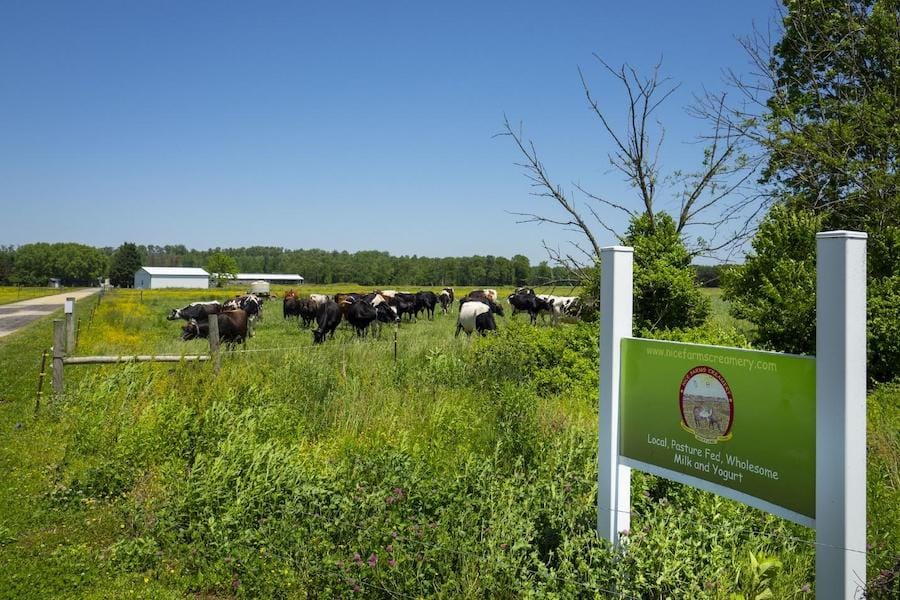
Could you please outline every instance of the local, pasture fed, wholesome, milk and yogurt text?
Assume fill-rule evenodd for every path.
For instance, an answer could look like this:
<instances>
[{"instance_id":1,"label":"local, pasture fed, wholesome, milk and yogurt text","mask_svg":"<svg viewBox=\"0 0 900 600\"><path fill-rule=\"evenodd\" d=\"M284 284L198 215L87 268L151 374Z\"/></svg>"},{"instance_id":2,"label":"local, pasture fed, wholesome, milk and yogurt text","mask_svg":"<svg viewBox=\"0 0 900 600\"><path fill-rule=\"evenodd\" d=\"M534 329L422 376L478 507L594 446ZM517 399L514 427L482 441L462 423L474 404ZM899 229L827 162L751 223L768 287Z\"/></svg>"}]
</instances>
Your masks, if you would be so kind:
<instances>
[{"instance_id":1,"label":"local, pasture fed, wholesome, milk and yogurt text","mask_svg":"<svg viewBox=\"0 0 900 600\"><path fill-rule=\"evenodd\" d=\"M672 454L671 459L672 464L681 466L680 471L693 470L699 473L713 474L724 482L731 482L742 483L745 475L752 476L765 477L777 482L780 478L778 471L737 456L720 449L715 449L709 446L699 447L671 438L653 436L647 433L647 444L670 450Z\"/></svg>"}]
</instances>

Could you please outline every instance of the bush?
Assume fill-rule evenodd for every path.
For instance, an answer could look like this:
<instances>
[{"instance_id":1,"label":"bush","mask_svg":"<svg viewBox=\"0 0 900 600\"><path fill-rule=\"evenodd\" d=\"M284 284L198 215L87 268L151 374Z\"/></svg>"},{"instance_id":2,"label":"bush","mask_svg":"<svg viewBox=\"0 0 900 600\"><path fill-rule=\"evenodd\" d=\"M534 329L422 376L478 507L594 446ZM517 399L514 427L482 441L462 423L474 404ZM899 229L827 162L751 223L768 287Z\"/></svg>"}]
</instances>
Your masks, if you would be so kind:
<instances>
[{"instance_id":1,"label":"bush","mask_svg":"<svg viewBox=\"0 0 900 600\"><path fill-rule=\"evenodd\" d=\"M647 215L633 218L623 241L634 248L634 328L648 330L693 327L702 324L712 310L710 300L698 289L694 271L690 265L690 256L676 228L673 220L668 214L658 213L652 225Z\"/></svg>"},{"instance_id":2,"label":"bush","mask_svg":"<svg viewBox=\"0 0 900 600\"><path fill-rule=\"evenodd\" d=\"M868 289L868 377L875 381L889 381L900 375L900 338L897 334L900 323L900 275L870 282Z\"/></svg>"},{"instance_id":3,"label":"bush","mask_svg":"<svg viewBox=\"0 0 900 600\"><path fill-rule=\"evenodd\" d=\"M758 346L783 352L814 354L816 343L816 235L823 227L823 217L807 211L793 210L783 206L775 206L763 221L753 241L754 254L748 255L744 266L726 270L724 298L732 302L731 311L733 316L751 321L756 327L752 342ZM900 272L891 274L883 256L892 254L900 241L880 238L872 241L867 294L868 315L868 376L874 382L890 381L900 375L900 346L896 334L900 321Z\"/></svg>"},{"instance_id":4,"label":"bush","mask_svg":"<svg viewBox=\"0 0 900 600\"><path fill-rule=\"evenodd\" d=\"M752 244L754 253L747 256L744 266L726 271L724 285L724 299L731 302L731 313L734 317L748 320L756 326L753 344L766 348L786 352L811 354L815 352L815 234L821 229L821 218L809 212L790 210L782 206L775 206L760 225Z\"/></svg>"}]
</instances>

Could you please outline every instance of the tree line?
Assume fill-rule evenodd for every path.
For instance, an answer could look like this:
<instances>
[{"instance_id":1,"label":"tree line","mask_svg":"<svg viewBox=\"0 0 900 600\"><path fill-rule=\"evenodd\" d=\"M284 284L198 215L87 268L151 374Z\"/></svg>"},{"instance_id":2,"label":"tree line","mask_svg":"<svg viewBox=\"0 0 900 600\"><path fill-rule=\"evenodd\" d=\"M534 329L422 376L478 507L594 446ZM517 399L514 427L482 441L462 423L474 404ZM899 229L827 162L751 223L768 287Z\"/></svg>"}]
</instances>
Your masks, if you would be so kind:
<instances>
[{"instance_id":1,"label":"tree line","mask_svg":"<svg viewBox=\"0 0 900 600\"><path fill-rule=\"evenodd\" d=\"M396 256L380 251L362 251L356 252L303 249L294 250L277 247L214 248L205 250L189 249L183 245L140 245L125 243L117 248L106 247L98 248L83 244L42 242L18 246L0 246L0 283L10 285L45 286L51 278L59 279L65 285L96 285L101 278L109 277L113 285L131 287L135 270L143 266L159 266L208 267L213 256L225 255L233 259L239 272L301 274L309 284L353 283L365 286L402 284L427 286L510 285L564 284L570 282L568 271L560 266L550 266L546 260L534 265L522 254L510 258L492 255L442 258L411 255Z\"/></svg>"}]
</instances>

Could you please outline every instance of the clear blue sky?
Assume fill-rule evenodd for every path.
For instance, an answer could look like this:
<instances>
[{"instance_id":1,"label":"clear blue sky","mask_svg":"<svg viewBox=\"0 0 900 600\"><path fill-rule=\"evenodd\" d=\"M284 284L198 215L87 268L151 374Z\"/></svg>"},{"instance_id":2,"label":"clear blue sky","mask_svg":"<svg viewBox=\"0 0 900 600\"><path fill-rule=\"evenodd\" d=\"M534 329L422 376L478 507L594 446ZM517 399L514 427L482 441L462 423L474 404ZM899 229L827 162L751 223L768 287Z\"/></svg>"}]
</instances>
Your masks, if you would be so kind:
<instances>
[{"instance_id":1,"label":"clear blue sky","mask_svg":"<svg viewBox=\"0 0 900 600\"><path fill-rule=\"evenodd\" d=\"M747 61L735 39L773 17L774 1L506 2L124 2L4 0L0 10L0 244L66 240L109 247L128 241L196 247L267 245L345 250L373 249L432 256L523 253L533 260L545 258L540 240L560 244L574 235L546 226L518 225L508 211L553 211L547 201L532 197L511 139L492 137L501 130L504 114L524 127L554 178L568 189L574 181L619 200L635 199L606 162L608 142L584 101L576 68L585 70L595 94L621 116L622 92L591 57L594 52L615 65L626 61L646 71L662 56L664 73L683 85L659 115L668 128L662 163L668 168L688 167L700 149L690 143L701 126L682 112L696 91L721 88L721 69L748 70Z\"/></svg>"}]
</instances>

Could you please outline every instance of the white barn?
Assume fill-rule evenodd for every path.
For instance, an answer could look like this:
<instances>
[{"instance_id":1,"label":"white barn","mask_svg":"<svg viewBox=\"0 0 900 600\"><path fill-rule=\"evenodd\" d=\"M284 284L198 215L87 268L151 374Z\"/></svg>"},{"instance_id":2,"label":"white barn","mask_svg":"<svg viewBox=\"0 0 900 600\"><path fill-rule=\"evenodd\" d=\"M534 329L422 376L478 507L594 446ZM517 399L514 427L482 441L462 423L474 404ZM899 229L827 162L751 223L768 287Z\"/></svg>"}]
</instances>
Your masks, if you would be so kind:
<instances>
[{"instance_id":1,"label":"white barn","mask_svg":"<svg viewBox=\"0 0 900 600\"><path fill-rule=\"evenodd\" d=\"M251 283L257 281L265 281L272 284L295 285L302 285L305 279L298 274L257 273L237 273L233 281L240 283Z\"/></svg>"},{"instance_id":2,"label":"white barn","mask_svg":"<svg viewBox=\"0 0 900 600\"><path fill-rule=\"evenodd\" d=\"M143 266L134 275L134 289L186 288L209 289L209 273L202 268L190 267L155 267Z\"/></svg>"}]
</instances>

